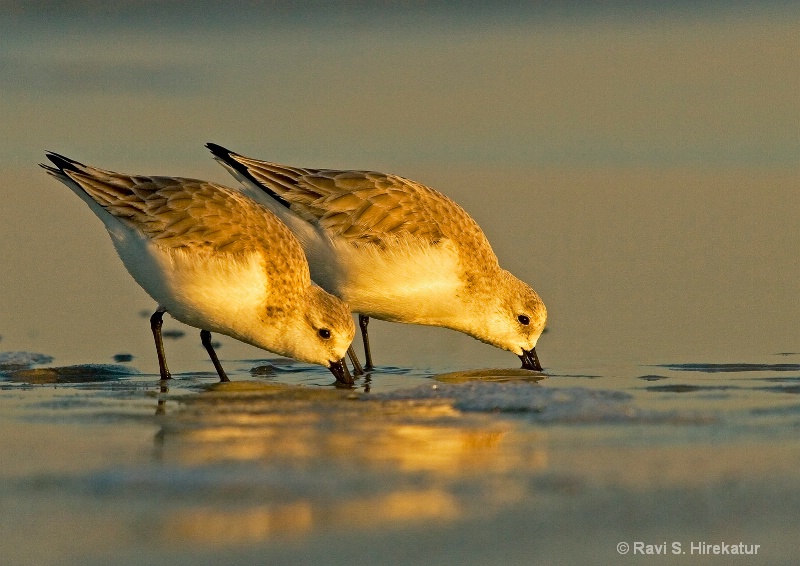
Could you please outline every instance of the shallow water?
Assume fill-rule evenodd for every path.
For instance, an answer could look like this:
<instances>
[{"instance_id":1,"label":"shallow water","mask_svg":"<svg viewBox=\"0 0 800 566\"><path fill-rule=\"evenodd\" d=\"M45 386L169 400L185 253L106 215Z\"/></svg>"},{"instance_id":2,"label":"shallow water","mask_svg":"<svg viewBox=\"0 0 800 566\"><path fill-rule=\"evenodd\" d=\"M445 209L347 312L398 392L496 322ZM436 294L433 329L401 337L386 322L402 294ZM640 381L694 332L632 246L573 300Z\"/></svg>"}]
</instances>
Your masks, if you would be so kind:
<instances>
[{"instance_id":1,"label":"shallow water","mask_svg":"<svg viewBox=\"0 0 800 566\"><path fill-rule=\"evenodd\" d=\"M591 7L582 3L460 12L444 0L413 11L364 9L363 3L326 3L311 9L203 4L203 13L189 14L167 2L167 13L72 2L43 11L19 4L0 23L0 394L0 555L2 564L241 564L264 563L552 564L650 562L635 551L637 541L667 552L669 564L728 564L730 557L692 552L692 543L761 545L748 564L796 564L800 499L800 319L797 211L800 207L800 37L798 8L782 1L730 6L714 3ZM519 370L517 357L446 330L371 322L370 329L378 369L349 390L335 388L330 373L215 336L231 384L218 384L195 330L165 319L166 351L176 379L161 387L147 319L155 306L124 271L102 227L80 201L37 168L47 149L122 172L190 176L234 184L201 147L207 141L287 164L381 170L420 180L453 197L482 224L503 266L530 282L549 306L549 325L537 348L545 374ZM617 552L619 542L632 544L625 558Z\"/></svg>"},{"instance_id":2,"label":"shallow water","mask_svg":"<svg viewBox=\"0 0 800 566\"><path fill-rule=\"evenodd\" d=\"M720 557L690 554L692 542L761 544L757 563L790 563L796 555L796 518L800 508L800 447L796 441L800 418L800 369L789 364L719 364L708 367L599 367L595 375L544 374L514 369L492 369L436 374L404 368L379 368L352 389L335 389L327 372L280 360L244 360L230 373L233 383L219 384L213 375L183 374L161 387L156 376L113 365L20 369L22 354L0 377L3 464L0 497L4 564L101 564L113 559L126 563L339 563L383 561L386 557L406 563L481 564L501 557L512 563L572 563L596 557L615 562L617 542L680 543L693 563L724 563Z\"/></svg>"}]
</instances>

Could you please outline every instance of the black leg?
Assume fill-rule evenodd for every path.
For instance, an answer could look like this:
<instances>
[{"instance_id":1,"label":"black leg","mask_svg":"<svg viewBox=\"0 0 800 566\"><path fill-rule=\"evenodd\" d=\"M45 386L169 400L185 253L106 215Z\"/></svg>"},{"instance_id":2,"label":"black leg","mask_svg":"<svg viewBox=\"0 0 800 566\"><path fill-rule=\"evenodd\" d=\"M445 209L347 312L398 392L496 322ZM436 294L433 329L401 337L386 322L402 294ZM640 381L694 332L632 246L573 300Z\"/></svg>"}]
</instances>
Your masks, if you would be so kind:
<instances>
[{"instance_id":1,"label":"black leg","mask_svg":"<svg viewBox=\"0 0 800 566\"><path fill-rule=\"evenodd\" d=\"M364 315L359 314L359 325L361 330L365 355L365 364L364 368L366 371L370 371L374 370L373 362L370 348L367 329L369 322L369 317Z\"/></svg>"},{"instance_id":2,"label":"black leg","mask_svg":"<svg viewBox=\"0 0 800 566\"><path fill-rule=\"evenodd\" d=\"M220 378L220 382L228 382L230 381L223 369L215 352L211 343L211 332L207 330L201 330L201 341L207 352Z\"/></svg>"},{"instance_id":3,"label":"black leg","mask_svg":"<svg viewBox=\"0 0 800 566\"><path fill-rule=\"evenodd\" d=\"M358 359L355 351L351 345L347 350L347 354L351 361L353 365L353 373L356 377L364 374L364 371Z\"/></svg>"},{"instance_id":4,"label":"black leg","mask_svg":"<svg viewBox=\"0 0 800 566\"><path fill-rule=\"evenodd\" d=\"M167 380L171 378L166 362L161 331L163 323L163 315L165 311L160 308L155 312L154 312L150 319L151 328L155 341L159 365L160 375L162 380Z\"/></svg>"}]
</instances>

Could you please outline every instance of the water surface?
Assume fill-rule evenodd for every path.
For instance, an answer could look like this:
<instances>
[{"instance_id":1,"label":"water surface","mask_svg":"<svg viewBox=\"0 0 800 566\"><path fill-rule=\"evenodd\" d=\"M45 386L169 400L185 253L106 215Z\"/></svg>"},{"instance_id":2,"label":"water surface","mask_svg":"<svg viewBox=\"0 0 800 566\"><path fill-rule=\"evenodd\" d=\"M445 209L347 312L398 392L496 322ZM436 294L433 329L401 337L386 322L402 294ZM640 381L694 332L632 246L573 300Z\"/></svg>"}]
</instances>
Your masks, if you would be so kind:
<instances>
[{"instance_id":1,"label":"water surface","mask_svg":"<svg viewBox=\"0 0 800 566\"><path fill-rule=\"evenodd\" d=\"M154 375L140 375L111 366L86 366L35 372L17 369L4 372L0 405L4 429L15 432L3 437L3 546L6 563L121 563L316 562L381 561L387 556L405 563L485 563L501 556L513 563L569 563L598 555L615 562L618 541L681 542L687 550L696 541L761 544L760 563L789 563L794 555L795 524L800 498L800 452L795 438L800 419L799 378L786 374L784 364L751 368L717 366L714 373L684 368L605 368L597 375L541 375L521 370L485 370L433 375L411 369L381 368L349 390L332 388L327 373L280 361L258 360L253 367L272 367L271 375L254 377L242 370L230 372L234 382L220 385L212 375L183 374L162 388Z\"/></svg>"}]
</instances>

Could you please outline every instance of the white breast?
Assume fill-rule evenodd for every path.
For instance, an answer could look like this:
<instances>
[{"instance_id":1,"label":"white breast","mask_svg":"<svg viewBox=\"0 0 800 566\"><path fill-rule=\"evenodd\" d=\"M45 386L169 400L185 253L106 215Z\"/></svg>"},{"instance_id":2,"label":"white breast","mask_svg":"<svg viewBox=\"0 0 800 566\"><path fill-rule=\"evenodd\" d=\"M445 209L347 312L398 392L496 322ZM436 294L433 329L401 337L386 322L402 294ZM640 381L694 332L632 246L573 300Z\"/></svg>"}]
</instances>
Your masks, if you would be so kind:
<instances>
[{"instance_id":1,"label":"white breast","mask_svg":"<svg viewBox=\"0 0 800 566\"><path fill-rule=\"evenodd\" d=\"M255 253L244 256L235 256L231 254L214 254L196 250L187 251L179 248L169 248L157 245L133 230L117 230L110 233L120 257L131 275L148 294L171 314L175 319L195 327L231 335L231 327L240 327L244 336L234 336L249 342L246 322L254 316L256 309L264 305L268 286L261 256Z\"/></svg>"},{"instance_id":2,"label":"white breast","mask_svg":"<svg viewBox=\"0 0 800 566\"><path fill-rule=\"evenodd\" d=\"M370 246L357 248L345 243L337 243L336 263L338 267L333 279L328 282L334 293L342 297L350 306L353 311L390 321L407 323L445 325L452 319L458 316L457 291L462 285L457 255L451 246L445 245L437 247L421 246L399 246L383 249ZM332 261L309 256L313 276L315 265Z\"/></svg>"}]
</instances>

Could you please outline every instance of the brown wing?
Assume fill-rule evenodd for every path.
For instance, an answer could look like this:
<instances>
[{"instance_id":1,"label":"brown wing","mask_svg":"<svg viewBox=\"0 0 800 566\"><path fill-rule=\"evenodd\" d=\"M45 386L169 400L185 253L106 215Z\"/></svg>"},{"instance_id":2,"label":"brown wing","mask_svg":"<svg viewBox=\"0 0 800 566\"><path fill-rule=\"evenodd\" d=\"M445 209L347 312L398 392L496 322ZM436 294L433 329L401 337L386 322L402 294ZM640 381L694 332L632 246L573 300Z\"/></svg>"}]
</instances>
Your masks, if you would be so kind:
<instances>
[{"instance_id":1,"label":"brown wing","mask_svg":"<svg viewBox=\"0 0 800 566\"><path fill-rule=\"evenodd\" d=\"M169 177L133 176L82 166L80 170L63 171L109 213L131 224L156 243L171 248L204 249L216 253L249 253L255 251L261 253L271 278L286 278L296 281L297 288L303 288L311 282L308 265L300 244L286 226L269 210L237 191L201 180ZM286 270L285 265L291 265L294 269Z\"/></svg>"},{"instance_id":2,"label":"brown wing","mask_svg":"<svg viewBox=\"0 0 800 566\"><path fill-rule=\"evenodd\" d=\"M369 171L347 171L295 168L230 154L232 158L247 168L248 176L258 183L268 192L288 204L291 210L303 218L321 227L332 237L341 237L355 244L370 244L383 245L389 238L435 245L445 239L454 239L467 246L489 247L483 233L471 217L457 204L437 191L418 183L398 176Z\"/></svg>"},{"instance_id":3,"label":"brown wing","mask_svg":"<svg viewBox=\"0 0 800 566\"><path fill-rule=\"evenodd\" d=\"M184 178L124 175L85 166L81 171L64 172L109 213L132 224L144 234L161 245L172 247L209 247L217 251L234 253L252 245L256 240L271 239L269 235L277 231L281 237L294 238L270 211L235 191L206 181Z\"/></svg>"}]
</instances>

